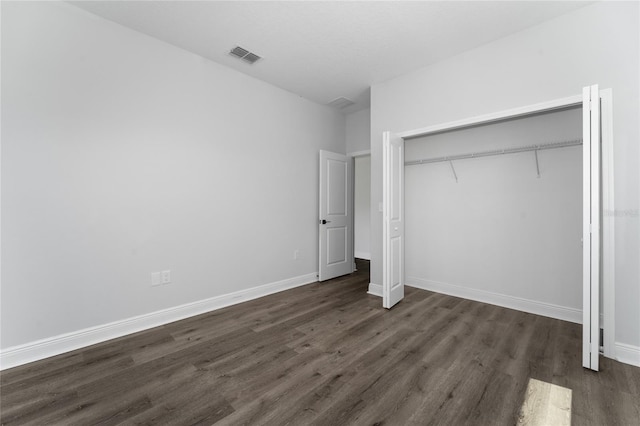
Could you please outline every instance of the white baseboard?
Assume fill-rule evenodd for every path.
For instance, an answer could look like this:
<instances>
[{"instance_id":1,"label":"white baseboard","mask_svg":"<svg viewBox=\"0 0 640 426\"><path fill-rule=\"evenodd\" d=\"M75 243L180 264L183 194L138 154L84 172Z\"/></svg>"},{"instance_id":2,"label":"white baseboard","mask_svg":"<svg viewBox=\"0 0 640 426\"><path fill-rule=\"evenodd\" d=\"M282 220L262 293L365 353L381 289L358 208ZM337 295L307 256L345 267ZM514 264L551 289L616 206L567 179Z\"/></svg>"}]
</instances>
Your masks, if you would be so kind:
<instances>
[{"instance_id":1,"label":"white baseboard","mask_svg":"<svg viewBox=\"0 0 640 426\"><path fill-rule=\"evenodd\" d=\"M640 347L635 346L616 342L615 345L615 357L617 361L635 366L640 367Z\"/></svg>"},{"instance_id":2,"label":"white baseboard","mask_svg":"<svg viewBox=\"0 0 640 426\"><path fill-rule=\"evenodd\" d=\"M317 272L312 273L235 292L169 308L163 310L76 331L8 348L0 352L0 370L7 369L99 343L116 338L222 308L318 281Z\"/></svg>"},{"instance_id":3,"label":"white baseboard","mask_svg":"<svg viewBox=\"0 0 640 426\"><path fill-rule=\"evenodd\" d=\"M367 260L371 260L371 254L367 252L355 252L354 255L355 258Z\"/></svg>"},{"instance_id":4,"label":"white baseboard","mask_svg":"<svg viewBox=\"0 0 640 426\"><path fill-rule=\"evenodd\" d=\"M406 279L405 284L409 286L477 301L531 313L580 324L582 323L582 310L512 296L445 283L413 277Z\"/></svg>"},{"instance_id":5,"label":"white baseboard","mask_svg":"<svg viewBox=\"0 0 640 426\"><path fill-rule=\"evenodd\" d=\"M382 287L382 285L371 283L369 283L368 292L368 294L376 296L381 297L383 296Z\"/></svg>"}]
</instances>

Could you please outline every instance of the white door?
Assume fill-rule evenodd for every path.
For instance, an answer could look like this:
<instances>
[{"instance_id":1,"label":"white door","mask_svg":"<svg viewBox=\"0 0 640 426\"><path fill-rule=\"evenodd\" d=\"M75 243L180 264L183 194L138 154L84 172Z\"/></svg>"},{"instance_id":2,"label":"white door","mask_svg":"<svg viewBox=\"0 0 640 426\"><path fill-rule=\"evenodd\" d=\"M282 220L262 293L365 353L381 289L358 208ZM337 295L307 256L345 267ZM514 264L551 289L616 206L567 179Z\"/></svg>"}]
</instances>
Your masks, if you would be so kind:
<instances>
[{"instance_id":1,"label":"white door","mask_svg":"<svg viewBox=\"0 0 640 426\"><path fill-rule=\"evenodd\" d=\"M601 144L600 137L600 101L598 85L583 88L583 366L598 371L600 332L599 319L600 265L600 212L601 208L600 197L601 162L600 157Z\"/></svg>"},{"instance_id":2,"label":"white door","mask_svg":"<svg viewBox=\"0 0 640 426\"><path fill-rule=\"evenodd\" d=\"M353 272L354 259L353 252L353 214L351 201L353 197L352 172L352 159L344 155L320 150L319 218L319 281L323 281Z\"/></svg>"},{"instance_id":3,"label":"white door","mask_svg":"<svg viewBox=\"0 0 640 426\"><path fill-rule=\"evenodd\" d=\"M383 307L389 309L403 299L404 295L404 139L393 136L386 131L383 136L383 284Z\"/></svg>"}]
</instances>

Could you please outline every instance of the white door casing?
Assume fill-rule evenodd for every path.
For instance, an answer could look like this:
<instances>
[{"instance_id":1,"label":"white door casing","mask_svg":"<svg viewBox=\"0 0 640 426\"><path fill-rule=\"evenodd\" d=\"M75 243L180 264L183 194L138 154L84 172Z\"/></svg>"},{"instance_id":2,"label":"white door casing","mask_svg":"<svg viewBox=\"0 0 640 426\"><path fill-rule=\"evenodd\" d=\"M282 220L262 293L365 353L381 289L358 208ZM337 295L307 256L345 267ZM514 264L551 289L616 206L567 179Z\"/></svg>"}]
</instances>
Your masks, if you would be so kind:
<instances>
[{"instance_id":1,"label":"white door casing","mask_svg":"<svg viewBox=\"0 0 640 426\"><path fill-rule=\"evenodd\" d=\"M601 89L600 98L601 155L600 159L601 171L602 196L601 203L602 207L601 226L601 257L602 261L601 288L601 314L603 322L600 326L603 330L603 355L609 358L616 359L615 346L615 240L615 216L604 212L615 212L614 196L613 137L612 89Z\"/></svg>"},{"instance_id":2,"label":"white door casing","mask_svg":"<svg viewBox=\"0 0 640 426\"><path fill-rule=\"evenodd\" d=\"M583 88L583 367L598 371L599 367L600 325L600 262L601 258L600 251L601 206L600 199L601 167L600 152L601 148L600 135L600 96L597 84Z\"/></svg>"},{"instance_id":3,"label":"white door casing","mask_svg":"<svg viewBox=\"0 0 640 426\"><path fill-rule=\"evenodd\" d=\"M389 309L403 299L404 295L404 246L405 242L404 227L404 140L385 131L383 135L383 307Z\"/></svg>"},{"instance_id":4,"label":"white door casing","mask_svg":"<svg viewBox=\"0 0 640 426\"><path fill-rule=\"evenodd\" d=\"M354 259L353 254L353 217L352 204L353 193L352 176L353 172L352 159L344 155L320 150L319 209L319 281L323 281L353 272Z\"/></svg>"}]
</instances>

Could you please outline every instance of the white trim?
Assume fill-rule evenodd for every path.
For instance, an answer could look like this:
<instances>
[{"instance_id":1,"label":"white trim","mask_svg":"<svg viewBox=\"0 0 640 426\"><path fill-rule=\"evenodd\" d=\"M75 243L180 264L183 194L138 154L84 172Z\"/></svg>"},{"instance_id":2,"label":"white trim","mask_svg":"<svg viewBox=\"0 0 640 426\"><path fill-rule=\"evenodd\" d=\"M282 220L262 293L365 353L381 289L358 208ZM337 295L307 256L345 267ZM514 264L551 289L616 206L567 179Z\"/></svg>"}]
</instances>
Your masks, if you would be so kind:
<instances>
[{"instance_id":1,"label":"white trim","mask_svg":"<svg viewBox=\"0 0 640 426\"><path fill-rule=\"evenodd\" d=\"M138 316L47 338L21 345L8 348L0 352L0 370L3 370L64 353L123 336L226 307L318 281L317 272L307 274L227 294L177 306Z\"/></svg>"},{"instance_id":2,"label":"white trim","mask_svg":"<svg viewBox=\"0 0 640 426\"><path fill-rule=\"evenodd\" d=\"M578 309L551 304L488 291L475 289L457 285L413 277L407 277L405 284L408 286L467 299L504 307L562 320L580 324L582 320L582 311Z\"/></svg>"},{"instance_id":3,"label":"white trim","mask_svg":"<svg viewBox=\"0 0 640 426\"><path fill-rule=\"evenodd\" d=\"M577 95L540 103L487 114L435 125L404 132L397 133L396 135L404 139L417 137L440 131L458 129L466 127L489 123L506 119L514 118L544 111L550 111L565 108L576 105L581 105L583 100L581 95Z\"/></svg>"},{"instance_id":4,"label":"white trim","mask_svg":"<svg viewBox=\"0 0 640 426\"><path fill-rule=\"evenodd\" d=\"M591 214L592 230L591 241L592 245L591 254L591 276L596 278L591 279L591 305L590 309L591 319L591 370L599 371L600 335L600 307L602 278L601 273L602 252L601 239L601 214L602 210L601 199L601 177L602 173L601 150L601 116L600 93L598 85L591 85L590 91L591 107L591 202Z\"/></svg>"},{"instance_id":5,"label":"white trim","mask_svg":"<svg viewBox=\"0 0 640 426\"><path fill-rule=\"evenodd\" d=\"M370 156L371 154L371 150L362 150L364 151L359 151L348 153L347 156L352 157L359 157Z\"/></svg>"},{"instance_id":6,"label":"white trim","mask_svg":"<svg viewBox=\"0 0 640 426\"><path fill-rule=\"evenodd\" d=\"M583 88L583 231L583 367L598 371L599 367L600 337L600 308L602 275L600 267L603 258L601 240L602 225L601 220L601 186L602 164L601 157L602 143L600 127L601 123L601 108L600 93L598 85L592 85Z\"/></svg>"},{"instance_id":7,"label":"white trim","mask_svg":"<svg viewBox=\"0 0 640 426\"><path fill-rule=\"evenodd\" d=\"M621 343L615 341L615 351L617 355L615 359L620 362L640 367L640 347Z\"/></svg>"},{"instance_id":8,"label":"white trim","mask_svg":"<svg viewBox=\"0 0 640 426\"><path fill-rule=\"evenodd\" d=\"M383 292L382 285L379 284L369 283L368 290L367 294L369 294L374 296L381 297L383 296Z\"/></svg>"},{"instance_id":9,"label":"white trim","mask_svg":"<svg viewBox=\"0 0 640 426\"><path fill-rule=\"evenodd\" d=\"M602 163L602 206L603 212L602 219L602 245L603 319L601 326L605 331L603 345L604 355L609 358L616 359L615 327L615 218L613 214L615 210L614 195L614 169L613 110L612 89L605 89L600 91L601 104Z\"/></svg>"},{"instance_id":10,"label":"white trim","mask_svg":"<svg viewBox=\"0 0 640 426\"><path fill-rule=\"evenodd\" d=\"M368 252L355 252L355 258L367 260L371 260L371 254Z\"/></svg>"}]
</instances>

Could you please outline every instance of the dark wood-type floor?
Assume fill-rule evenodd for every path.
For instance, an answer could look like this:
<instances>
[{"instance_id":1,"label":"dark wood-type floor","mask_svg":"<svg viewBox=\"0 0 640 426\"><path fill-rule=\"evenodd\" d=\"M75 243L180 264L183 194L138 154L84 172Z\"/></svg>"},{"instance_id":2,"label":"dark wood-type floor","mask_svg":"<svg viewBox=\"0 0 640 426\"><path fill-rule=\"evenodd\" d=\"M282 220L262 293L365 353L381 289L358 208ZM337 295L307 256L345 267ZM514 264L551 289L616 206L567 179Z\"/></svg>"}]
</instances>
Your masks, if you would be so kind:
<instances>
[{"instance_id":1,"label":"dark wood-type floor","mask_svg":"<svg viewBox=\"0 0 640 426\"><path fill-rule=\"evenodd\" d=\"M430 424L516 425L529 377L573 389L572 425L640 425L640 369L601 357L602 372L594 373L581 368L581 327L570 323L407 287L406 298L389 312L381 308L381 299L365 294L368 283L368 263L359 262L360 272L324 283L315 283L6 371L1 373L1 424L77 425L154 424L392 425Z\"/></svg>"}]
</instances>

